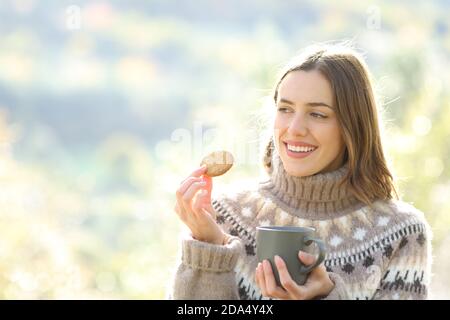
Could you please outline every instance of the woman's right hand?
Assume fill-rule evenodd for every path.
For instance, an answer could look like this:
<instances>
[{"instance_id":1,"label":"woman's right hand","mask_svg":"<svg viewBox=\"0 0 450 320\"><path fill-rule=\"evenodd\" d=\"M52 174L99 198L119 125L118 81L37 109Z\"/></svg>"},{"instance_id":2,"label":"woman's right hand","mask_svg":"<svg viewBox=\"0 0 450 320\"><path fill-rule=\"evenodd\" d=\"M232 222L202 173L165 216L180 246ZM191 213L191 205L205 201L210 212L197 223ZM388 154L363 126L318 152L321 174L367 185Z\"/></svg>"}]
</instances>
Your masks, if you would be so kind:
<instances>
[{"instance_id":1,"label":"woman's right hand","mask_svg":"<svg viewBox=\"0 0 450 320\"><path fill-rule=\"evenodd\" d=\"M186 179L182 181L176 192L176 202L174 210L186 226L191 230L193 238L197 240L220 245L225 243L227 236L216 222L216 214L211 204L212 178L204 174L206 171L206 166L202 166L191 173Z\"/></svg>"}]
</instances>

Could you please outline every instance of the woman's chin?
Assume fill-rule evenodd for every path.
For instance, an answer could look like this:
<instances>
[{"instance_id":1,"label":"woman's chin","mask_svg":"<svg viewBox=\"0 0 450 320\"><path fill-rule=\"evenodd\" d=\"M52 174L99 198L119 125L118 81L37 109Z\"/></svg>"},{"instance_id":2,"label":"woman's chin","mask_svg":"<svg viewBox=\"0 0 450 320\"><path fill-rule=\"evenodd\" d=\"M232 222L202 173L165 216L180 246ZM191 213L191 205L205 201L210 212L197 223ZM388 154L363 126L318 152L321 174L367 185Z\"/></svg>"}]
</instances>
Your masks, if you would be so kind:
<instances>
[{"instance_id":1,"label":"woman's chin","mask_svg":"<svg viewBox=\"0 0 450 320\"><path fill-rule=\"evenodd\" d=\"M291 176L300 177L304 177L309 176L315 174L314 169L310 168L299 168L294 166L288 165L284 165L284 168L287 173Z\"/></svg>"}]
</instances>

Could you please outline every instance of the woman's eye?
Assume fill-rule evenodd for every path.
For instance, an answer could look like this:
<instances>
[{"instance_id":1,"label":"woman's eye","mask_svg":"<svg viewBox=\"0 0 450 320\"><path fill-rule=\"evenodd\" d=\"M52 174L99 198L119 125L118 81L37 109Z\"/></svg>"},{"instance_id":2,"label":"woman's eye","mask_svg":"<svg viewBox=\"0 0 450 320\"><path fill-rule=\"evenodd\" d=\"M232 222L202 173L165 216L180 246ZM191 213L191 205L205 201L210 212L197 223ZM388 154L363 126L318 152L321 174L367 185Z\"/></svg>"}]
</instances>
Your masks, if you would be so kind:
<instances>
[{"instance_id":1,"label":"woman's eye","mask_svg":"<svg viewBox=\"0 0 450 320\"><path fill-rule=\"evenodd\" d=\"M310 114L314 116L312 117L320 118L324 118L322 119L326 118L327 118L327 117L317 113L312 113Z\"/></svg>"},{"instance_id":2,"label":"woman's eye","mask_svg":"<svg viewBox=\"0 0 450 320\"><path fill-rule=\"evenodd\" d=\"M279 107L277 110L282 113L286 113L290 111L290 108L283 107ZM311 113L312 116L316 118L319 118L324 119L328 117L317 113Z\"/></svg>"}]
</instances>

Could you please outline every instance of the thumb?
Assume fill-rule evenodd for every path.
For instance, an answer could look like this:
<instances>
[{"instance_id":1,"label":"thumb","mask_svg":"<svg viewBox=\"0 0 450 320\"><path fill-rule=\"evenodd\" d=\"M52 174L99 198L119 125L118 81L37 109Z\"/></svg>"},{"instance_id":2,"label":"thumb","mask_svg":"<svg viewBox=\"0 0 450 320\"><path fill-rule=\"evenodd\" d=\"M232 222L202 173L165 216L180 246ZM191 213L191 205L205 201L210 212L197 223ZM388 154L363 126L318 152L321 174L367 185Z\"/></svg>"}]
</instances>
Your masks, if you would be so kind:
<instances>
[{"instance_id":1,"label":"thumb","mask_svg":"<svg viewBox=\"0 0 450 320\"><path fill-rule=\"evenodd\" d=\"M316 260L315 256L305 252L301 251L299 251L298 255L301 262L306 265L312 265Z\"/></svg>"}]
</instances>

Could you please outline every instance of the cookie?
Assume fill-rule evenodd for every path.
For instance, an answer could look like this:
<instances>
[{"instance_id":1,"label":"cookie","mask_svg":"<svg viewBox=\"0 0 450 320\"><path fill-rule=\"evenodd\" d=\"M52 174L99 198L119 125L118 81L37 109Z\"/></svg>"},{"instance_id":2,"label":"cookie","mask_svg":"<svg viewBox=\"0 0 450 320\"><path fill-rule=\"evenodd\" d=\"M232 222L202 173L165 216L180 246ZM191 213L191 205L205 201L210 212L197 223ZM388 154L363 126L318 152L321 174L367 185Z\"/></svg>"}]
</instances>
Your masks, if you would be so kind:
<instances>
[{"instance_id":1,"label":"cookie","mask_svg":"<svg viewBox=\"0 0 450 320\"><path fill-rule=\"evenodd\" d=\"M200 165L201 166L207 164L207 169L206 174L211 177L220 176L227 172L232 166L234 162L233 156L230 152L224 151L215 151L204 157Z\"/></svg>"}]
</instances>

